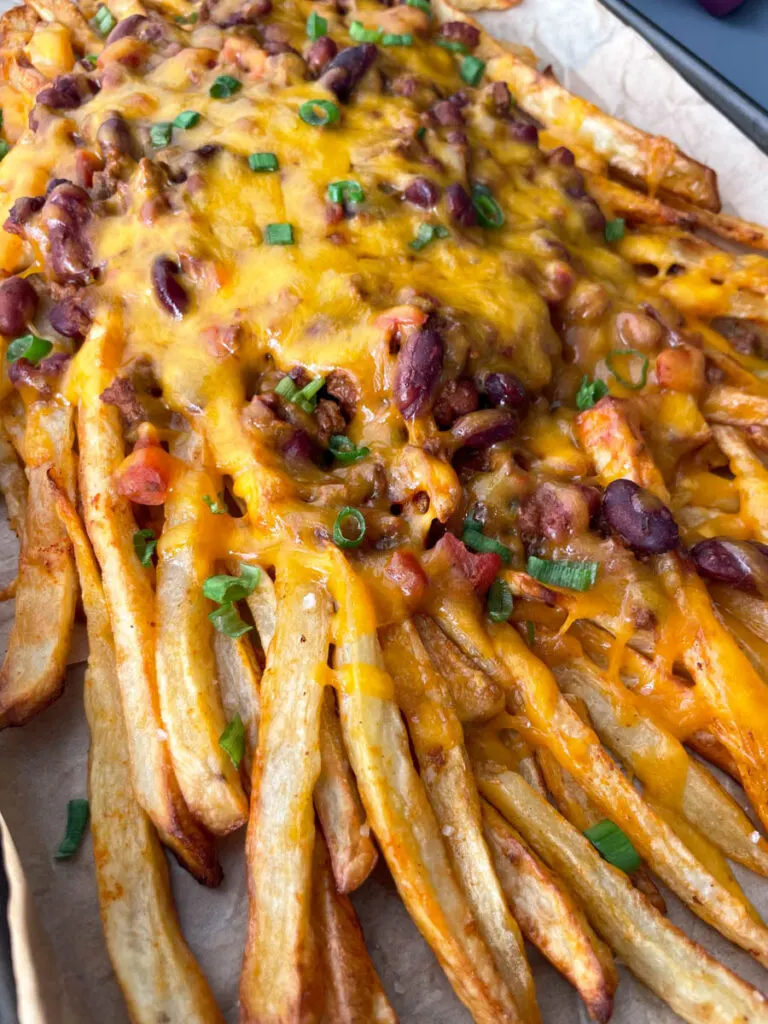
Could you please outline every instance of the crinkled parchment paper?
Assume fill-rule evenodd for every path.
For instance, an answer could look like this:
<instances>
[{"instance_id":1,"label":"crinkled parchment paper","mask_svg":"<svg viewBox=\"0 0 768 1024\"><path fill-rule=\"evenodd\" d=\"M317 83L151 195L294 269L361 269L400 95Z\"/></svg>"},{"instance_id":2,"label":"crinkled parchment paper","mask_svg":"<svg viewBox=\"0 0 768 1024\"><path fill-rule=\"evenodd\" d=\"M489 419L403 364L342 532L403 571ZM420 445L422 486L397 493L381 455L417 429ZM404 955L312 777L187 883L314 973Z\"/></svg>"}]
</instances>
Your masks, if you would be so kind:
<instances>
[{"instance_id":1,"label":"crinkled parchment paper","mask_svg":"<svg viewBox=\"0 0 768 1024\"><path fill-rule=\"evenodd\" d=\"M82 666L74 666L63 698L27 726L0 733L0 808L12 836L25 879L15 870L12 921L15 963L22 999L22 1024L127 1024L127 1018L107 957L100 929L90 844L86 841L74 861L56 864L51 857L63 833L68 799L86 794L87 731L82 708ZM642 128L669 136L690 154L717 169L726 207L756 221L768 222L767 159L721 115L709 106L638 36L593 0L528 0L516 10L481 17L493 34L529 44L568 87ZM466 1024L469 1020L403 908L386 869L381 865L355 899L373 958L403 1024ZM226 879L218 891L203 890L173 864L173 885L185 934L202 964L229 1022L237 1019L237 979L243 945L246 904L240 836L222 844ZM535 953L531 953L546 1024L587 1022L585 1011L570 987ZM671 918L748 980L765 987L761 969L669 897ZM677 1018L623 970L614 1020L619 1024L670 1024ZM15 541L0 527L0 585L15 573ZM754 878L737 867L736 872L754 901L768 913L768 890L759 898ZM0 640L6 637L13 606L0 605Z\"/></svg>"}]
</instances>

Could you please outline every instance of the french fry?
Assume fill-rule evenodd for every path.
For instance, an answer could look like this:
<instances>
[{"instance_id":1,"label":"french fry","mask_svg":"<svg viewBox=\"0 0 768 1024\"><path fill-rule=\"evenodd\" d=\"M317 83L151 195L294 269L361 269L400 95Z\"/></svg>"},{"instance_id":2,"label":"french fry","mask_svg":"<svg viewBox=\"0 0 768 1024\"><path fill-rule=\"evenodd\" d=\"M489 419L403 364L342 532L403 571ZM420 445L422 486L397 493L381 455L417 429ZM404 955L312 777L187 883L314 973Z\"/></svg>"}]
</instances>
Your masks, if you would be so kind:
<instances>
[{"instance_id":1,"label":"french fry","mask_svg":"<svg viewBox=\"0 0 768 1024\"><path fill-rule=\"evenodd\" d=\"M613 1009L613 999L618 983L618 977L610 950L594 933L583 912L563 884L530 849L521 837L486 800L481 803L486 836L494 865L508 903L524 934L580 993L591 1019L601 1024L609 1020Z\"/></svg>"},{"instance_id":2,"label":"french fry","mask_svg":"<svg viewBox=\"0 0 768 1024\"><path fill-rule=\"evenodd\" d=\"M716 607L721 608L737 619L764 642L768 644L768 601L756 595L746 593L724 585L715 584L710 588Z\"/></svg>"},{"instance_id":3,"label":"french fry","mask_svg":"<svg viewBox=\"0 0 768 1024\"><path fill-rule=\"evenodd\" d=\"M57 473L68 493L73 494L75 471L71 406L53 401L37 401L28 408L24 445L25 460L29 470L29 492L20 553L15 618L0 676L0 727L22 724L57 698L63 688L77 593L76 575L71 546L58 517L48 480L49 470Z\"/></svg>"},{"instance_id":4,"label":"french fry","mask_svg":"<svg viewBox=\"0 0 768 1024\"><path fill-rule=\"evenodd\" d=\"M313 867L313 922L324 981L324 998L325 1019L336 1024L397 1024L397 1019L382 987L367 950L359 924L350 900L336 888L327 850L319 834L316 839Z\"/></svg>"},{"instance_id":5,"label":"french fry","mask_svg":"<svg viewBox=\"0 0 768 1024\"><path fill-rule=\"evenodd\" d=\"M27 514L28 492L28 482L23 469L19 462L10 439L4 428L0 427L0 491L5 502L8 520L18 539L22 541L25 521Z\"/></svg>"},{"instance_id":6,"label":"french fry","mask_svg":"<svg viewBox=\"0 0 768 1024\"><path fill-rule=\"evenodd\" d=\"M228 721L239 715L245 729L245 748L243 766L249 780L253 760L258 744L258 730L260 718L260 703L259 688L261 673L247 636L232 638L218 631L214 631L213 650L222 705Z\"/></svg>"},{"instance_id":7,"label":"french fry","mask_svg":"<svg viewBox=\"0 0 768 1024\"><path fill-rule=\"evenodd\" d=\"M481 792L504 816L552 869L563 879L583 907L592 924L634 974L690 1024L763 1024L768 1018L768 1004L765 997L712 958L658 912L631 885L626 875L603 860L592 845L514 772L497 773L483 764L474 766Z\"/></svg>"},{"instance_id":8,"label":"french fry","mask_svg":"<svg viewBox=\"0 0 768 1024\"><path fill-rule=\"evenodd\" d=\"M387 628L380 634L385 664L395 683L397 701L405 714L428 796L447 846L458 878L483 936L508 987L513 995L525 1021L540 1022L532 976L527 962L519 929L507 906L484 839L480 806L467 753L464 747L461 725L454 711L447 686L433 669L415 626L408 622Z\"/></svg>"},{"instance_id":9,"label":"french fry","mask_svg":"<svg viewBox=\"0 0 768 1024\"><path fill-rule=\"evenodd\" d=\"M76 44L85 53L100 52L103 43L91 27L78 6L70 0L29 0L29 4L42 21L59 23L69 28Z\"/></svg>"},{"instance_id":10,"label":"french fry","mask_svg":"<svg viewBox=\"0 0 768 1024\"><path fill-rule=\"evenodd\" d=\"M739 430L731 426L715 426L713 432L716 442L728 458L731 470L734 474L740 498L740 514L752 529L754 538L764 542L768 541L768 472L761 461L753 451Z\"/></svg>"},{"instance_id":11,"label":"french fry","mask_svg":"<svg viewBox=\"0 0 768 1024\"><path fill-rule=\"evenodd\" d=\"M726 385L717 385L710 389L703 401L702 411L708 422L728 425L744 429L755 426L768 427L768 396L745 393L742 389Z\"/></svg>"},{"instance_id":12,"label":"french fry","mask_svg":"<svg viewBox=\"0 0 768 1024\"><path fill-rule=\"evenodd\" d=\"M91 737L89 760L90 825L102 923L111 961L131 1015L136 1024L155 1024L161 1018L169 1024L224 1024L204 976L181 933L171 893L167 865L152 824L134 798L128 740L124 722L109 618L95 560L77 514L64 491L54 486L56 507L73 545L88 626L89 654L85 685L85 705Z\"/></svg>"},{"instance_id":13,"label":"french fry","mask_svg":"<svg viewBox=\"0 0 768 1024\"><path fill-rule=\"evenodd\" d=\"M315 827L312 795L320 769L320 721L329 644L330 602L323 588L303 575L295 562L287 558L277 574L280 597L276 632L270 650L261 688L262 712L258 751L252 775L251 804L246 853L249 900L248 934L240 981L241 1024L299 1024L306 995L313 988L313 963L309 931Z\"/></svg>"}]
</instances>

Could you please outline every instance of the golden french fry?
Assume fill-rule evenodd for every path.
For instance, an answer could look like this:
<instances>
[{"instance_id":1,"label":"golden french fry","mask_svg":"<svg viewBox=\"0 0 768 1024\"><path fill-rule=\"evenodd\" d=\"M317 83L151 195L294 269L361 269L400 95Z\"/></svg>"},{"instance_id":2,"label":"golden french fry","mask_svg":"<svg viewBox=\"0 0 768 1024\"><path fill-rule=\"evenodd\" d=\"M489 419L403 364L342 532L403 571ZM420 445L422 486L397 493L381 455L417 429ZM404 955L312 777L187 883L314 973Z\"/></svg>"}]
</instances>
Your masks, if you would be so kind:
<instances>
[{"instance_id":1,"label":"golden french fry","mask_svg":"<svg viewBox=\"0 0 768 1024\"><path fill-rule=\"evenodd\" d=\"M28 0L29 4L42 21L59 23L69 28L76 44L85 53L98 53L102 47L102 41L92 28L77 5L71 0Z\"/></svg>"},{"instance_id":2,"label":"golden french fry","mask_svg":"<svg viewBox=\"0 0 768 1024\"><path fill-rule=\"evenodd\" d=\"M76 575L71 546L57 513L48 478L49 471L55 471L69 495L74 493L75 464L73 450L72 410L70 406L53 401L35 401L29 408L24 442L25 460L29 470L29 492L19 560L19 575L16 596L16 614L0 676L0 727L22 724L57 698L63 687L77 595Z\"/></svg>"},{"instance_id":3,"label":"golden french fry","mask_svg":"<svg viewBox=\"0 0 768 1024\"><path fill-rule=\"evenodd\" d=\"M214 630L213 645L217 676L222 705L228 721L239 715L245 730L245 748L243 766L249 780L254 755L258 744L258 732L260 717L260 703L259 688L261 672L247 636L233 638Z\"/></svg>"},{"instance_id":4,"label":"golden french fry","mask_svg":"<svg viewBox=\"0 0 768 1024\"><path fill-rule=\"evenodd\" d=\"M632 886L625 874L604 861L590 843L514 772L496 773L485 765L475 765L480 791L492 803L568 886L584 908L592 924L634 974L690 1024L763 1024L768 1018L768 1004L765 997L708 955L658 912Z\"/></svg>"},{"instance_id":5,"label":"golden french fry","mask_svg":"<svg viewBox=\"0 0 768 1024\"><path fill-rule=\"evenodd\" d=\"M0 426L0 490L6 505L6 511L9 523L21 542L23 538L24 525L27 513L28 489L28 482L23 469L19 462L9 436L4 428Z\"/></svg>"},{"instance_id":6,"label":"golden french fry","mask_svg":"<svg viewBox=\"0 0 768 1024\"><path fill-rule=\"evenodd\" d=\"M740 514L753 533L754 538L763 542L768 541L768 472L739 430L732 426L715 426L713 432L716 442L728 458L731 470L734 474L740 498Z\"/></svg>"},{"instance_id":7,"label":"golden french fry","mask_svg":"<svg viewBox=\"0 0 768 1024\"><path fill-rule=\"evenodd\" d=\"M533 943L579 992L592 1019L599 1023L609 1021L613 1008L613 999L618 983L618 977L610 950L595 934L578 905L562 883L531 850L520 836L487 801L481 800L486 835L496 871L508 902L526 938Z\"/></svg>"},{"instance_id":8,"label":"golden french fry","mask_svg":"<svg viewBox=\"0 0 768 1024\"><path fill-rule=\"evenodd\" d=\"M768 427L768 396L749 394L741 389L727 385L717 385L710 389L703 401L702 411L707 420L712 423L724 424L744 429L761 426Z\"/></svg>"},{"instance_id":9,"label":"golden french fry","mask_svg":"<svg viewBox=\"0 0 768 1024\"><path fill-rule=\"evenodd\" d=\"M56 507L74 548L88 627L89 653L85 687L85 706L90 730L89 779L90 822L102 923L110 958L132 1018L138 1024L154 1024L161 1018L169 1024L224 1024L204 976L181 934L171 892L166 861L152 824L135 799L110 624L97 567L81 522L64 490L54 487Z\"/></svg>"}]
</instances>

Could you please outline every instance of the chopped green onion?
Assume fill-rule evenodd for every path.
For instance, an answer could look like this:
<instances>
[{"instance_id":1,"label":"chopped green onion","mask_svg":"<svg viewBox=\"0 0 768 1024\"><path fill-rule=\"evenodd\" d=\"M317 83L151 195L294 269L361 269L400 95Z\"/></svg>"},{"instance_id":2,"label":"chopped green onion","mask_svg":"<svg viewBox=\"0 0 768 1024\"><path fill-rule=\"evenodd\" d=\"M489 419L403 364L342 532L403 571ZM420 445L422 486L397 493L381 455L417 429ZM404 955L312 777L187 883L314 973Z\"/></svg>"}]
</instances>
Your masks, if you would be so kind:
<instances>
[{"instance_id":1,"label":"chopped green onion","mask_svg":"<svg viewBox=\"0 0 768 1024\"><path fill-rule=\"evenodd\" d=\"M527 641L529 648L533 648L535 644L535 625L532 621L528 620L526 624Z\"/></svg>"},{"instance_id":2,"label":"chopped green onion","mask_svg":"<svg viewBox=\"0 0 768 1024\"><path fill-rule=\"evenodd\" d=\"M527 573L546 585L551 585L579 591L585 591L591 588L597 580L599 563L590 561L554 560L544 559L534 556L529 556L527 563Z\"/></svg>"},{"instance_id":3,"label":"chopped green onion","mask_svg":"<svg viewBox=\"0 0 768 1024\"><path fill-rule=\"evenodd\" d=\"M240 715L236 713L234 717L228 724L219 739L219 746L227 753L236 769L238 769L245 753L245 732L243 723Z\"/></svg>"},{"instance_id":4,"label":"chopped green onion","mask_svg":"<svg viewBox=\"0 0 768 1024\"><path fill-rule=\"evenodd\" d=\"M86 62L93 68L97 66L98 57L94 54L87 54L82 59Z\"/></svg>"},{"instance_id":5,"label":"chopped green onion","mask_svg":"<svg viewBox=\"0 0 768 1024\"><path fill-rule=\"evenodd\" d=\"M2 128L4 121L4 114L2 108L0 108L0 128Z\"/></svg>"},{"instance_id":6,"label":"chopped green onion","mask_svg":"<svg viewBox=\"0 0 768 1024\"><path fill-rule=\"evenodd\" d=\"M601 380L597 379L590 381L588 376L584 374L576 398L576 406L579 411L584 411L591 408L602 398L608 393L608 386Z\"/></svg>"},{"instance_id":7,"label":"chopped green onion","mask_svg":"<svg viewBox=\"0 0 768 1024\"><path fill-rule=\"evenodd\" d=\"M346 436L337 434L330 437L328 444L329 451L333 454L335 460L344 465L348 465L356 462L366 457L370 454L370 449L364 446L360 447L356 446L352 440Z\"/></svg>"},{"instance_id":8,"label":"chopped green onion","mask_svg":"<svg viewBox=\"0 0 768 1024\"><path fill-rule=\"evenodd\" d=\"M487 606L488 617L494 622L498 623L507 621L513 609L514 602L512 593L506 581L499 577L493 581L488 593Z\"/></svg>"},{"instance_id":9,"label":"chopped green onion","mask_svg":"<svg viewBox=\"0 0 768 1024\"><path fill-rule=\"evenodd\" d=\"M12 148L10 144L5 140L0 140L0 161L5 158Z\"/></svg>"},{"instance_id":10,"label":"chopped green onion","mask_svg":"<svg viewBox=\"0 0 768 1024\"><path fill-rule=\"evenodd\" d=\"M622 217L616 219L607 221L604 230L606 240L610 242L617 241L623 238L625 234L625 221Z\"/></svg>"},{"instance_id":11,"label":"chopped green onion","mask_svg":"<svg viewBox=\"0 0 768 1024\"><path fill-rule=\"evenodd\" d=\"M217 99L229 98L239 91L242 87L242 83L237 79L229 75L219 75L210 88L209 94L212 98Z\"/></svg>"},{"instance_id":12,"label":"chopped green onion","mask_svg":"<svg viewBox=\"0 0 768 1024\"><path fill-rule=\"evenodd\" d=\"M420 251L433 241L446 238L450 236L450 231L442 225L431 224L426 222L419 225L416 238L409 243L409 247L416 251Z\"/></svg>"},{"instance_id":13,"label":"chopped green onion","mask_svg":"<svg viewBox=\"0 0 768 1024\"><path fill-rule=\"evenodd\" d=\"M328 197L331 202L342 204L346 201L356 203L363 203L365 196L364 191L358 182L352 180L331 182L328 186Z\"/></svg>"},{"instance_id":14,"label":"chopped green onion","mask_svg":"<svg viewBox=\"0 0 768 1024\"><path fill-rule=\"evenodd\" d=\"M366 29L360 21L354 20L349 27L349 34L352 39L357 42L364 42L375 43L379 41L382 35L382 29Z\"/></svg>"},{"instance_id":15,"label":"chopped green onion","mask_svg":"<svg viewBox=\"0 0 768 1024\"><path fill-rule=\"evenodd\" d=\"M406 0L407 5L420 9L431 17L432 15L432 11L430 3L426 0Z\"/></svg>"},{"instance_id":16,"label":"chopped green onion","mask_svg":"<svg viewBox=\"0 0 768 1024\"><path fill-rule=\"evenodd\" d=\"M89 813L89 803L87 799L78 798L69 801L67 807L67 819L65 835L53 857L57 860L68 860L74 855L80 844L87 824Z\"/></svg>"},{"instance_id":17,"label":"chopped green onion","mask_svg":"<svg viewBox=\"0 0 768 1024\"><path fill-rule=\"evenodd\" d=\"M497 229L502 227L505 222L505 215L499 204L492 195L487 186L478 183L473 186L472 193L472 201L479 222L483 227Z\"/></svg>"},{"instance_id":18,"label":"chopped green onion","mask_svg":"<svg viewBox=\"0 0 768 1024\"><path fill-rule=\"evenodd\" d=\"M334 103L328 100L321 99L307 101L300 106L298 112L300 118L308 125L321 127L334 123L339 120L340 114L338 106Z\"/></svg>"},{"instance_id":19,"label":"chopped green onion","mask_svg":"<svg viewBox=\"0 0 768 1024\"><path fill-rule=\"evenodd\" d=\"M462 60L459 70L460 76L464 82L473 87L478 85L484 74L486 66L485 62L473 56L469 55Z\"/></svg>"},{"instance_id":20,"label":"chopped green onion","mask_svg":"<svg viewBox=\"0 0 768 1024\"><path fill-rule=\"evenodd\" d=\"M416 137L419 141L423 140L426 134L426 127L422 125L417 129L416 133Z\"/></svg>"},{"instance_id":21,"label":"chopped green onion","mask_svg":"<svg viewBox=\"0 0 768 1024\"><path fill-rule=\"evenodd\" d=\"M134 550L142 566L147 567L152 564L152 557L155 551L157 544L157 539L153 529L143 529L135 532L133 536L133 544Z\"/></svg>"},{"instance_id":22,"label":"chopped green onion","mask_svg":"<svg viewBox=\"0 0 768 1024\"><path fill-rule=\"evenodd\" d=\"M202 589L204 596L220 604L229 604L243 599L252 593L260 581L261 571L259 567L241 563L241 573L240 577L223 574L211 576L204 581Z\"/></svg>"},{"instance_id":23,"label":"chopped green onion","mask_svg":"<svg viewBox=\"0 0 768 1024\"><path fill-rule=\"evenodd\" d=\"M91 18L90 23L96 31L102 38L108 36L117 23L109 8L102 4L98 8L95 15Z\"/></svg>"},{"instance_id":24,"label":"chopped green onion","mask_svg":"<svg viewBox=\"0 0 768 1024\"><path fill-rule=\"evenodd\" d=\"M509 548L493 538L485 536L479 529L465 529L462 535L461 540L470 550L481 553L493 553L499 556L504 564L510 564L512 560L512 552Z\"/></svg>"},{"instance_id":25,"label":"chopped green onion","mask_svg":"<svg viewBox=\"0 0 768 1024\"><path fill-rule=\"evenodd\" d=\"M326 34L328 25L327 19L317 14L317 11L312 11L308 17L306 23L306 34L311 40L315 41Z\"/></svg>"},{"instance_id":26,"label":"chopped green onion","mask_svg":"<svg viewBox=\"0 0 768 1024\"><path fill-rule=\"evenodd\" d=\"M174 18L175 22L180 25L189 25L197 23L199 16L197 12L193 12L187 15L179 15Z\"/></svg>"},{"instance_id":27,"label":"chopped green onion","mask_svg":"<svg viewBox=\"0 0 768 1024\"><path fill-rule=\"evenodd\" d=\"M481 520L476 517L476 508L474 505L463 521L463 531L471 530L482 533L483 531L483 524Z\"/></svg>"},{"instance_id":28,"label":"chopped green onion","mask_svg":"<svg viewBox=\"0 0 768 1024\"><path fill-rule=\"evenodd\" d=\"M251 630L253 626L243 621L234 605L228 602L208 614L208 618L218 632L235 639Z\"/></svg>"},{"instance_id":29,"label":"chopped green onion","mask_svg":"<svg viewBox=\"0 0 768 1024\"><path fill-rule=\"evenodd\" d=\"M442 38L438 38L434 40L437 45L448 51L457 53L466 54L468 53L467 47L464 44L457 40L451 40Z\"/></svg>"},{"instance_id":30,"label":"chopped green onion","mask_svg":"<svg viewBox=\"0 0 768 1024\"><path fill-rule=\"evenodd\" d=\"M36 365L46 356L50 353L53 347L52 343L31 333L15 339L9 344L6 355L6 360L11 363L23 358Z\"/></svg>"},{"instance_id":31,"label":"chopped green onion","mask_svg":"<svg viewBox=\"0 0 768 1024\"><path fill-rule=\"evenodd\" d=\"M173 124L170 122L161 122L151 126L150 131L150 139L154 148L162 148L170 144L172 136Z\"/></svg>"},{"instance_id":32,"label":"chopped green onion","mask_svg":"<svg viewBox=\"0 0 768 1024\"><path fill-rule=\"evenodd\" d=\"M275 388L275 393L286 400L291 401L298 394L299 389L293 380L289 375L285 375L278 383Z\"/></svg>"},{"instance_id":33,"label":"chopped green onion","mask_svg":"<svg viewBox=\"0 0 768 1024\"><path fill-rule=\"evenodd\" d=\"M391 33L384 33L381 38L381 44L386 47L399 46L411 47L414 43L414 36L410 33L399 34Z\"/></svg>"},{"instance_id":34,"label":"chopped green onion","mask_svg":"<svg viewBox=\"0 0 768 1024\"><path fill-rule=\"evenodd\" d=\"M337 516L333 528L333 539L337 546L343 549L350 549L358 547L364 539L366 531L366 524L362 513L356 508L347 506L341 509ZM353 538L347 537L343 531L343 525L350 520L353 520L357 527L357 536Z\"/></svg>"},{"instance_id":35,"label":"chopped green onion","mask_svg":"<svg viewBox=\"0 0 768 1024\"><path fill-rule=\"evenodd\" d=\"M627 835L616 824L606 819L586 830L584 834L607 862L628 874L637 871L641 865L641 858Z\"/></svg>"},{"instance_id":36,"label":"chopped green onion","mask_svg":"<svg viewBox=\"0 0 768 1024\"><path fill-rule=\"evenodd\" d=\"M606 357L606 365L611 373L622 385L631 390L640 390L646 385L649 365L648 357L634 348L612 350ZM639 374L636 379L629 377L625 378L616 367L614 362L616 358L635 357L641 360Z\"/></svg>"},{"instance_id":37,"label":"chopped green onion","mask_svg":"<svg viewBox=\"0 0 768 1024\"><path fill-rule=\"evenodd\" d=\"M306 412L311 414L315 409L317 405L317 393L321 390L325 383L325 377L320 376L311 381L306 385L295 393L291 400L292 402L300 407Z\"/></svg>"},{"instance_id":38,"label":"chopped green onion","mask_svg":"<svg viewBox=\"0 0 768 1024\"><path fill-rule=\"evenodd\" d=\"M207 494L203 495L203 501L208 507L212 514L221 515L227 514L224 498L224 492L222 492L217 496L220 501L216 501Z\"/></svg>"},{"instance_id":39,"label":"chopped green onion","mask_svg":"<svg viewBox=\"0 0 768 1024\"><path fill-rule=\"evenodd\" d=\"M250 169L255 172L273 172L279 170L279 162L276 154L269 152L258 152L249 155L248 160Z\"/></svg>"},{"instance_id":40,"label":"chopped green onion","mask_svg":"<svg viewBox=\"0 0 768 1024\"><path fill-rule=\"evenodd\" d=\"M276 245L285 246L294 244L293 229L291 225L287 223L276 223L266 225L265 238L267 245Z\"/></svg>"},{"instance_id":41,"label":"chopped green onion","mask_svg":"<svg viewBox=\"0 0 768 1024\"><path fill-rule=\"evenodd\" d=\"M201 115L199 112L192 110L188 110L181 113L174 119L173 126L182 129L189 129L197 125L201 119Z\"/></svg>"}]
</instances>

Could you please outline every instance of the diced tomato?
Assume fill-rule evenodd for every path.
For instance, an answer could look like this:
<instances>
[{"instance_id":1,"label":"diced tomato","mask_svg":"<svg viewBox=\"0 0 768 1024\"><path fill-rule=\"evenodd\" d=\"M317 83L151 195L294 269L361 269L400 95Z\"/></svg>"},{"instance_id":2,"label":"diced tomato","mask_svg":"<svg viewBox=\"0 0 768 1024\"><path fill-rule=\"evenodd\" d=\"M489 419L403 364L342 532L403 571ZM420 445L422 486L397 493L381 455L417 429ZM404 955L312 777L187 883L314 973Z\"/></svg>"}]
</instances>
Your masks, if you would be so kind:
<instances>
[{"instance_id":1,"label":"diced tomato","mask_svg":"<svg viewBox=\"0 0 768 1024\"><path fill-rule=\"evenodd\" d=\"M421 326L426 322L428 315L416 306L410 305L402 305L392 307L377 316L374 322L377 327L387 330L393 331L400 326Z\"/></svg>"},{"instance_id":2,"label":"diced tomato","mask_svg":"<svg viewBox=\"0 0 768 1024\"><path fill-rule=\"evenodd\" d=\"M426 591L429 581L425 571L416 555L407 551L396 551L388 562L385 573L402 591L409 603L416 604L422 599Z\"/></svg>"},{"instance_id":3,"label":"diced tomato","mask_svg":"<svg viewBox=\"0 0 768 1024\"><path fill-rule=\"evenodd\" d=\"M164 504L167 499L171 481L173 462L172 457L160 446L155 429L147 422L139 427L139 437L131 454L123 461L116 474L116 487L119 494L138 504L154 506Z\"/></svg>"},{"instance_id":4,"label":"diced tomato","mask_svg":"<svg viewBox=\"0 0 768 1024\"><path fill-rule=\"evenodd\" d=\"M463 542L450 533L446 533L438 542L434 550L437 555L444 557L461 572L464 577L470 582L477 593L482 594L486 592L497 575L501 567L501 558L496 553L475 553L470 551Z\"/></svg>"}]
</instances>

